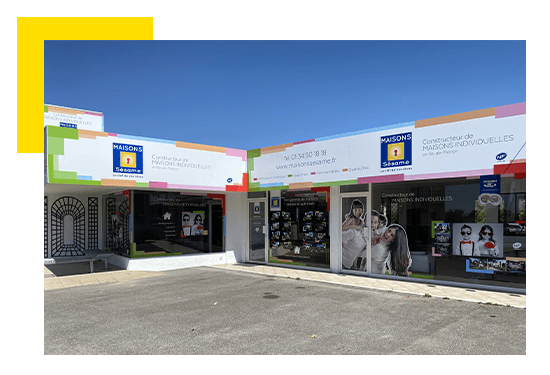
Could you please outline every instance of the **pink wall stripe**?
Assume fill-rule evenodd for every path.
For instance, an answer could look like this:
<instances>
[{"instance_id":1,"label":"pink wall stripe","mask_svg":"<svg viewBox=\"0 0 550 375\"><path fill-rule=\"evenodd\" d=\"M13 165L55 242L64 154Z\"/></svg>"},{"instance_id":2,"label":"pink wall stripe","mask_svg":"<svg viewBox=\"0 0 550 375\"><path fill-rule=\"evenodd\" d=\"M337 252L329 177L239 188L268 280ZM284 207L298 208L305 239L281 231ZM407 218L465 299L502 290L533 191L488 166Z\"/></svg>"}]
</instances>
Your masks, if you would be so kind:
<instances>
[{"instance_id":1,"label":"pink wall stripe","mask_svg":"<svg viewBox=\"0 0 550 375\"><path fill-rule=\"evenodd\" d=\"M167 188L167 184L166 182L162 182L150 181L149 183L149 187L154 188Z\"/></svg>"},{"instance_id":2,"label":"pink wall stripe","mask_svg":"<svg viewBox=\"0 0 550 375\"><path fill-rule=\"evenodd\" d=\"M294 142L293 145L303 144L306 143L315 142L315 139L311 139L309 140L302 141L296 142Z\"/></svg>"},{"instance_id":3,"label":"pink wall stripe","mask_svg":"<svg viewBox=\"0 0 550 375\"><path fill-rule=\"evenodd\" d=\"M115 133L107 133L108 135L113 137L117 137L117 134Z\"/></svg>"},{"instance_id":4,"label":"pink wall stripe","mask_svg":"<svg viewBox=\"0 0 550 375\"><path fill-rule=\"evenodd\" d=\"M234 149L230 148L226 148L226 155L229 156L241 157L242 159L242 161L247 161L247 151L245 150Z\"/></svg>"},{"instance_id":5,"label":"pink wall stripe","mask_svg":"<svg viewBox=\"0 0 550 375\"><path fill-rule=\"evenodd\" d=\"M396 174L392 175L387 175L368 177L362 177L357 179L358 184L371 183L390 182L399 181L403 181L404 179L404 174Z\"/></svg>"},{"instance_id":6,"label":"pink wall stripe","mask_svg":"<svg viewBox=\"0 0 550 375\"><path fill-rule=\"evenodd\" d=\"M444 178L465 177L471 176L492 175L493 173L493 169L484 169L480 170L461 171L455 172L436 173L428 174L421 174L405 176L405 181L411 180L428 179Z\"/></svg>"},{"instance_id":7,"label":"pink wall stripe","mask_svg":"<svg viewBox=\"0 0 550 375\"><path fill-rule=\"evenodd\" d=\"M526 114L526 102L522 103L520 103L509 105L498 107L495 108L495 118L500 118Z\"/></svg>"},{"instance_id":8,"label":"pink wall stripe","mask_svg":"<svg viewBox=\"0 0 550 375\"><path fill-rule=\"evenodd\" d=\"M218 187L204 186L188 185L168 184L167 184L166 188L180 189L201 190L223 191L225 191L225 187Z\"/></svg>"},{"instance_id":9,"label":"pink wall stripe","mask_svg":"<svg viewBox=\"0 0 550 375\"><path fill-rule=\"evenodd\" d=\"M93 115L97 116L104 117L104 115L99 113L85 112L82 113L84 114Z\"/></svg>"}]
</instances>

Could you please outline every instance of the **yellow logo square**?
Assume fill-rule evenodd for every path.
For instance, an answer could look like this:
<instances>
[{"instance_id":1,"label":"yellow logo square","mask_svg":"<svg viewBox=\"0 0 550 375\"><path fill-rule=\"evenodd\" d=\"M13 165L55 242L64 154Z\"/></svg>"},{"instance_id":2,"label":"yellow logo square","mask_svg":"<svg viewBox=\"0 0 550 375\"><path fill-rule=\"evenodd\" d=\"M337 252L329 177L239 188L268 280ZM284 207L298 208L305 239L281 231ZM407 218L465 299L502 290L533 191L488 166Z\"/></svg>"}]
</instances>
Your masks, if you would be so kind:
<instances>
[{"instance_id":1,"label":"yellow logo square","mask_svg":"<svg viewBox=\"0 0 550 375\"><path fill-rule=\"evenodd\" d=\"M401 143L397 143L391 144L388 145L388 161L395 160L403 160L405 156L404 153L404 144L402 141Z\"/></svg>"},{"instance_id":2,"label":"yellow logo square","mask_svg":"<svg viewBox=\"0 0 550 375\"><path fill-rule=\"evenodd\" d=\"M120 166L123 167L132 168L136 168L136 153L128 152L120 152Z\"/></svg>"}]
</instances>

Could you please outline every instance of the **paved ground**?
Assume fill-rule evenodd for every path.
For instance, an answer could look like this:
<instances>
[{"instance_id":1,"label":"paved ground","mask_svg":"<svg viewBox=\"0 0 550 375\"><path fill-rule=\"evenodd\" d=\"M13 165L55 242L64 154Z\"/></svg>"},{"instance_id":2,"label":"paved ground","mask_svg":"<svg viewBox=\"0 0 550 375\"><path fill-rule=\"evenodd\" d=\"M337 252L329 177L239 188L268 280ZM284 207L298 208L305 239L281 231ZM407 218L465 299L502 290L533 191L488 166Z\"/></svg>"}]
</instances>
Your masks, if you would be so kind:
<instances>
[{"instance_id":1,"label":"paved ground","mask_svg":"<svg viewBox=\"0 0 550 375\"><path fill-rule=\"evenodd\" d=\"M322 282L241 271L219 267L198 267L126 278L122 274L136 271L115 271L102 274L120 274L117 280L51 288L44 291L44 354L353 354L526 354L526 309L498 305L432 297L420 294L388 291L329 282ZM45 277L45 285L49 280L87 277L83 276Z\"/></svg>"},{"instance_id":2,"label":"paved ground","mask_svg":"<svg viewBox=\"0 0 550 375\"><path fill-rule=\"evenodd\" d=\"M397 292L424 296L429 295L433 297L494 304L524 308L526 307L526 295L515 290L508 292L499 292L478 289L472 284L461 287L453 287L424 282L417 282L412 278L402 281L385 278L377 278L325 272L318 272L309 270L254 264L235 263L212 266L230 270L263 274L291 278L354 286L370 289Z\"/></svg>"}]
</instances>

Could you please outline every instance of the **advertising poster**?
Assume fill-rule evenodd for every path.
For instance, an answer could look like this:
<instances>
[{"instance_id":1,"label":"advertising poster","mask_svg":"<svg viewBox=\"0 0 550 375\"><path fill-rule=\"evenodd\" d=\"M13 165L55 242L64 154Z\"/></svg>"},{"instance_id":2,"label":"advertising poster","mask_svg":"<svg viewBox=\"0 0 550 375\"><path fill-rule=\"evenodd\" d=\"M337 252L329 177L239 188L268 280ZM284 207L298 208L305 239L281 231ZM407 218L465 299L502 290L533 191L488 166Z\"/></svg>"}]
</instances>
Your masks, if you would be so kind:
<instances>
[{"instance_id":1,"label":"advertising poster","mask_svg":"<svg viewBox=\"0 0 550 375\"><path fill-rule=\"evenodd\" d=\"M452 254L451 233L451 229L452 227L450 223L448 223L433 221L432 223L433 227L434 249L433 256L440 256L444 255L447 256Z\"/></svg>"},{"instance_id":2,"label":"advertising poster","mask_svg":"<svg viewBox=\"0 0 550 375\"><path fill-rule=\"evenodd\" d=\"M182 212L182 228L183 236L198 236L207 235L207 231L204 226L205 212L203 211L196 211L192 212Z\"/></svg>"},{"instance_id":3,"label":"advertising poster","mask_svg":"<svg viewBox=\"0 0 550 375\"><path fill-rule=\"evenodd\" d=\"M370 241L371 249L371 273L378 274L387 274L401 276L408 276L412 263L406 231L401 225L395 223L389 224L386 216L374 210L366 211L366 198L343 198L342 247L342 265L344 269L367 272L367 248Z\"/></svg>"},{"instance_id":4,"label":"advertising poster","mask_svg":"<svg viewBox=\"0 0 550 375\"><path fill-rule=\"evenodd\" d=\"M367 243L372 237L369 231L369 224L367 221L370 215L366 212L367 205L365 196L355 198L343 198L342 201L342 258L342 268L351 270L367 271L366 266L366 261Z\"/></svg>"},{"instance_id":5,"label":"advertising poster","mask_svg":"<svg viewBox=\"0 0 550 375\"><path fill-rule=\"evenodd\" d=\"M305 265L322 268L328 268L330 263L328 246L330 242L328 220L328 213L326 209L326 195L307 194L287 196L281 199L281 211L272 211L269 216L270 252L269 262L281 263L297 265Z\"/></svg>"},{"instance_id":6,"label":"advertising poster","mask_svg":"<svg viewBox=\"0 0 550 375\"><path fill-rule=\"evenodd\" d=\"M452 239L453 255L473 257L496 258L503 258L503 224L499 223L454 223L452 226Z\"/></svg>"},{"instance_id":7,"label":"advertising poster","mask_svg":"<svg viewBox=\"0 0 550 375\"><path fill-rule=\"evenodd\" d=\"M281 196L280 191L272 191L270 195L270 211L281 211Z\"/></svg>"}]
</instances>

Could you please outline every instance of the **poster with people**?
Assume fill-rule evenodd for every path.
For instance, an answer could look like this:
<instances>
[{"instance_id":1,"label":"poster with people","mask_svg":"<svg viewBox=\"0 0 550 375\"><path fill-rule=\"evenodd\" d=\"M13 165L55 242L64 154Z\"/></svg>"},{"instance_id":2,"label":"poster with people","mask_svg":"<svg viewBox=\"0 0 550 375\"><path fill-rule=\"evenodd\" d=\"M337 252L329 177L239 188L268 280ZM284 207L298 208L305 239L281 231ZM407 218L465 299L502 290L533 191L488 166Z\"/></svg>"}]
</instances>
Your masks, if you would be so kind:
<instances>
[{"instance_id":1,"label":"poster with people","mask_svg":"<svg viewBox=\"0 0 550 375\"><path fill-rule=\"evenodd\" d=\"M405 229L397 223L389 224L386 216L374 210L367 212L365 198L343 198L343 207L349 207L349 211L344 211L342 226L342 265L344 269L368 272L367 252L369 242L371 249L371 273L378 274L386 274L404 276L408 276L408 271L412 263ZM368 221L370 215L370 224Z\"/></svg>"},{"instance_id":2,"label":"poster with people","mask_svg":"<svg viewBox=\"0 0 550 375\"><path fill-rule=\"evenodd\" d=\"M499 223L454 223L452 227L453 249L453 255L466 256L470 257L503 258L503 224Z\"/></svg>"},{"instance_id":3,"label":"poster with people","mask_svg":"<svg viewBox=\"0 0 550 375\"><path fill-rule=\"evenodd\" d=\"M207 235L207 231L204 226L205 211L197 211L193 212L182 212L182 236L194 236Z\"/></svg>"},{"instance_id":4,"label":"poster with people","mask_svg":"<svg viewBox=\"0 0 550 375\"><path fill-rule=\"evenodd\" d=\"M343 198L342 202L343 210L342 237L342 265L344 269L365 271L365 268L361 269L362 260L366 258L366 253L367 243L370 237L368 231L368 223L366 223L366 198ZM345 211L345 207L349 207L349 211Z\"/></svg>"}]
</instances>

